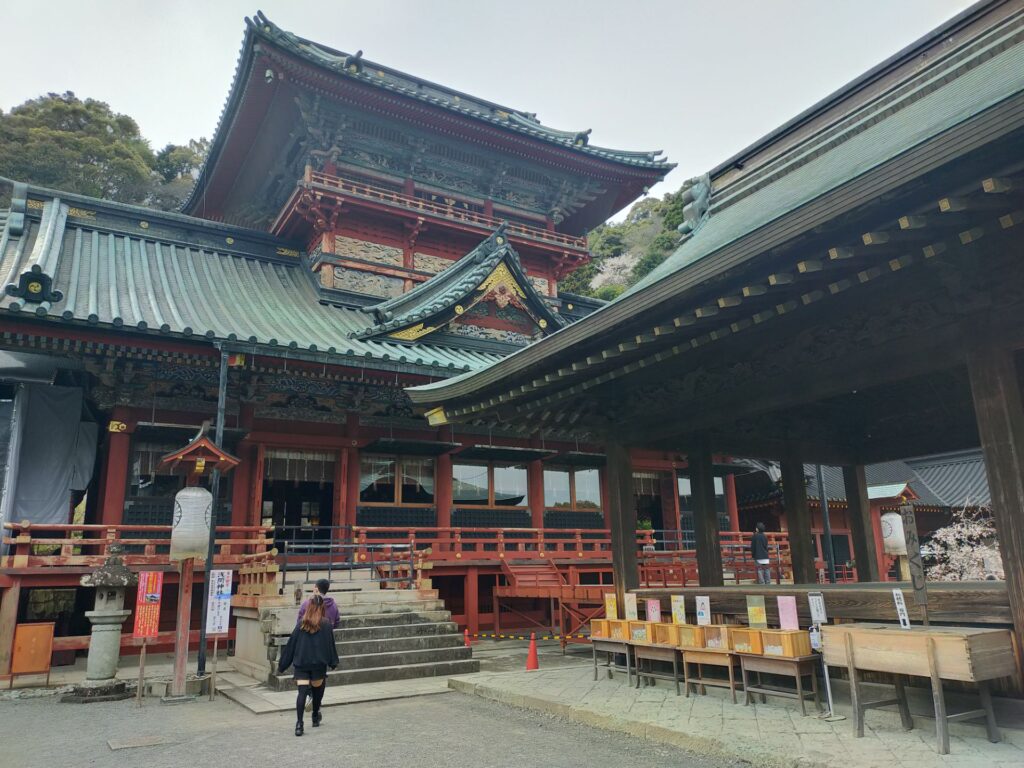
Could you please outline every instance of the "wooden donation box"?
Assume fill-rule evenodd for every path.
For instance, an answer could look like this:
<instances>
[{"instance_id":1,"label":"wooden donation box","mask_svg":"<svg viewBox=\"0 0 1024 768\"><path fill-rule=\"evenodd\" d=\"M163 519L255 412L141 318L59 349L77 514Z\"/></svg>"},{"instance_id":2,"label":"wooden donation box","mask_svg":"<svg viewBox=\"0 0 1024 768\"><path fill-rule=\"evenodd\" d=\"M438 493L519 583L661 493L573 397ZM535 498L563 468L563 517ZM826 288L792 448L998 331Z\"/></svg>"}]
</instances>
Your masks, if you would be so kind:
<instances>
[{"instance_id":1,"label":"wooden donation box","mask_svg":"<svg viewBox=\"0 0 1024 768\"><path fill-rule=\"evenodd\" d=\"M984 718L991 742L999 741L987 681L1016 674L1010 630L961 627L914 626L904 629L897 625L855 623L822 626L823 660L828 665L846 667L850 672L855 734L863 736L863 717L865 709L892 704L898 704L904 727L909 730L913 725L907 704L901 676L907 675L931 678L939 752L946 755L949 751L948 722ZM983 709L947 716L941 683L943 679L977 683ZM863 701L858 674L861 670L895 674L896 698L869 702Z\"/></svg>"}]
</instances>

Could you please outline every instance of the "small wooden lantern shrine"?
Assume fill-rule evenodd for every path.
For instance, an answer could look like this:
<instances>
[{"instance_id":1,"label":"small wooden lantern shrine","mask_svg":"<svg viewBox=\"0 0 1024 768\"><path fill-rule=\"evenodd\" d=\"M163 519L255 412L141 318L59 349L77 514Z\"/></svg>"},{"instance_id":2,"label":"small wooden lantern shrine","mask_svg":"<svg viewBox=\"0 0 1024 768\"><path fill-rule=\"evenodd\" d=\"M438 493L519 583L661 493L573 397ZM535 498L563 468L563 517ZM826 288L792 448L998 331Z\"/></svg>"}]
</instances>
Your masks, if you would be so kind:
<instances>
[{"instance_id":1,"label":"small wooden lantern shrine","mask_svg":"<svg viewBox=\"0 0 1024 768\"><path fill-rule=\"evenodd\" d=\"M168 469L173 473L186 475L188 485L197 484L198 478L218 470L223 474L229 472L240 463L240 459L218 448L203 430L184 447L163 456L160 461L160 467Z\"/></svg>"}]
</instances>

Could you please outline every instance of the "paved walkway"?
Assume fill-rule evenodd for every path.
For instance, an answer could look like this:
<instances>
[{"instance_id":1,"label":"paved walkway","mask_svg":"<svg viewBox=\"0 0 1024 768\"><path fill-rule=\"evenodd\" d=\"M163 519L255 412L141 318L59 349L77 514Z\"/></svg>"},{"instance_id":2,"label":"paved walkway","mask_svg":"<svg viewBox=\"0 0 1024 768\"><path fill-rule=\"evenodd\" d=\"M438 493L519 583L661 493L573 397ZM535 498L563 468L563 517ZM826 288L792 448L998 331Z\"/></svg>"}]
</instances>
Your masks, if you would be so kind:
<instances>
[{"instance_id":1,"label":"paved walkway","mask_svg":"<svg viewBox=\"0 0 1024 768\"><path fill-rule=\"evenodd\" d=\"M987 741L983 727L960 723L951 726L951 755L941 756L935 752L934 720L915 716L915 730L903 732L896 714L880 710L869 711L864 739L853 738L851 720L828 722L815 716L801 716L797 703L771 697L767 704L733 705L726 692L709 688L706 696L677 697L670 682L637 689L627 686L622 673L609 680L603 671L596 682L590 664L527 672L486 672L450 679L449 684L455 690L518 707L565 717L584 724L644 737L699 752L748 760L756 765L833 766L841 764L850 768L920 768L943 765L961 768L1020 768L1024 765L1024 730L1003 728L1004 741L995 745ZM842 706L836 706L840 714L849 714Z\"/></svg>"},{"instance_id":2,"label":"paved walkway","mask_svg":"<svg viewBox=\"0 0 1024 768\"><path fill-rule=\"evenodd\" d=\"M84 705L59 703L52 697L0 702L0 766L15 768L186 768L226 766L305 768L340 766L347 768L558 768L648 766L655 768L743 768L737 761L682 752L672 747L586 727L540 713L523 711L455 693L448 695L359 704L325 710L323 727L313 729L307 716L305 737L293 737L293 711L257 716L223 699L168 706L153 701L140 709L131 701Z\"/></svg>"}]
</instances>

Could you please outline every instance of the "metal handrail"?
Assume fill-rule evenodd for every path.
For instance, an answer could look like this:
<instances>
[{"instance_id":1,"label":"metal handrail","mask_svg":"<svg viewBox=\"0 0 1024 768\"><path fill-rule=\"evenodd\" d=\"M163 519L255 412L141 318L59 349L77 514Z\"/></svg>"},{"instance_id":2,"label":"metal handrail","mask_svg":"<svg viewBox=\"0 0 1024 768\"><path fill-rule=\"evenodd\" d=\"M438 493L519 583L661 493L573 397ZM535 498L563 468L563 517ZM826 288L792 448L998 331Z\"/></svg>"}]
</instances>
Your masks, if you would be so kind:
<instances>
[{"instance_id":1,"label":"metal handrail","mask_svg":"<svg viewBox=\"0 0 1024 768\"><path fill-rule=\"evenodd\" d=\"M383 582L391 580L380 575L377 569L386 566L390 569L400 565L408 565L410 573L410 582L413 578L413 551L411 546L406 544L378 545L312 542L293 543L286 540L283 544L281 567L283 581L278 594L284 594L287 587L289 568L289 554L305 554L304 563L298 566L305 569L305 582L309 581L311 567L310 554L314 554L318 551L326 551L328 555L326 564L328 579L332 578L334 570L347 570L351 582L355 570L364 568L370 571L370 580ZM377 559L376 554L380 552L388 554L388 559ZM339 563L335 557L336 552L345 556ZM292 552L301 548L302 552ZM402 555L397 557L391 555Z\"/></svg>"}]
</instances>

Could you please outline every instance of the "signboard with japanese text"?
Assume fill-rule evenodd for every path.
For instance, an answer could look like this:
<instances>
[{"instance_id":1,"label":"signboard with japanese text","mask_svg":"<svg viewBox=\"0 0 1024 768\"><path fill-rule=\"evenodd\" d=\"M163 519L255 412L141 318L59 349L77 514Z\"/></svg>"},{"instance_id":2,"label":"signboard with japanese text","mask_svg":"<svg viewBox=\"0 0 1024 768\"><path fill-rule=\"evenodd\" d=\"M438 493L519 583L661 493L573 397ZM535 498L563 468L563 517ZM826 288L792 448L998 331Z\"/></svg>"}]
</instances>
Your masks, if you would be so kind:
<instances>
[{"instance_id":1,"label":"signboard with japanese text","mask_svg":"<svg viewBox=\"0 0 1024 768\"><path fill-rule=\"evenodd\" d=\"M811 616L811 623L819 626L827 623L827 616L824 598L822 592L808 592L808 599Z\"/></svg>"},{"instance_id":2,"label":"signboard with japanese text","mask_svg":"<svg viewBox=\"0 0 1024 768\"><path fill-rule=\"evenodd\" d=\"M892 591L899 621L901 628L909 629L911 625L904 597L902 590L895 587Z\"/></svg>"},{"instance_id":3,"label":"signboard with japanese text","mask_svg":"<svg viewBox=\"0 0 1024 768\"><path fill-rule=\"evenodd\" d=\"M163 572L155 571L139 572L133 634L134 639L149 639L156 638L158 634L163 581Z\"/></svg>"},{"instance_id":4,"label":"signboard with japanese text","mask_svg":"<svg viewBox=\"0 0 1024 768\"><path fill-rule=\"evenodd\" d=\"M645 602L646 621L656 623L661 623L661 604L659 599L647 599Z\"/></svg>"},{"instance_id":5,"label":"signboard with japanese text","mask_svg":"<svg viewBox=\"0 0 1024 768\"><path fill-rule=\"evenodd\" d=\"M618 613L617 598L616 593L605 593L604 599L606 618L615 620L619 618Z\"/></svg>"},{"instance_id":6,"label":"signboard with japanese text","mask_svg":"<svg viewBox=\"0 0 1024 768\"><path fill-rule=\"evenodd\" d=\"M212 635L226 634L229 628L232 582L232 571L228 570L210 570L208 610L206 617L206 628L207 634Z\"/></svg>"},{"instance_id":7,"label":"signboard with japanese text","mask_svg":"<svg viewBox=\"0 0 1024 768\"><path fill-rule=\"evenodd\" d=\"M627 592L624 596L624 604L625 620L638 620L638 603L636 594Z\"/></svg>"},{"instance_id":8,"label":"signboard with japanese text","mask_svg":"<svg viewBox=\"0 0 1024 768\"><path fill-rule=\"evenodd\" d=\"M911 504L903 504L900 508L911 582L914 590L914 597L917 605L926 606L928 602L924 568L922 558L914 508Z\"/></svg>"},{"instance_id":9,"label":"signboard with japanese text","mask_svg":"<svg viewBox=\"0 0 1024 768\"><path fill-rule=\"evenodd\" d=\"M673 622L676 624L686 624L685 596L679 595L671 595L671 606Z\"/></svg>"},{"instance_id":10,"label":"signboard with japanese text","mask_svg":"<svg viewBox=\"0 0 1024 768\"><path fill-rule=\"evenodd\" d=\"M695 596L696 616L697 624L703 626L710 625L711 621L710 600L710 596Z\"/></svg>"}]
</instances>

